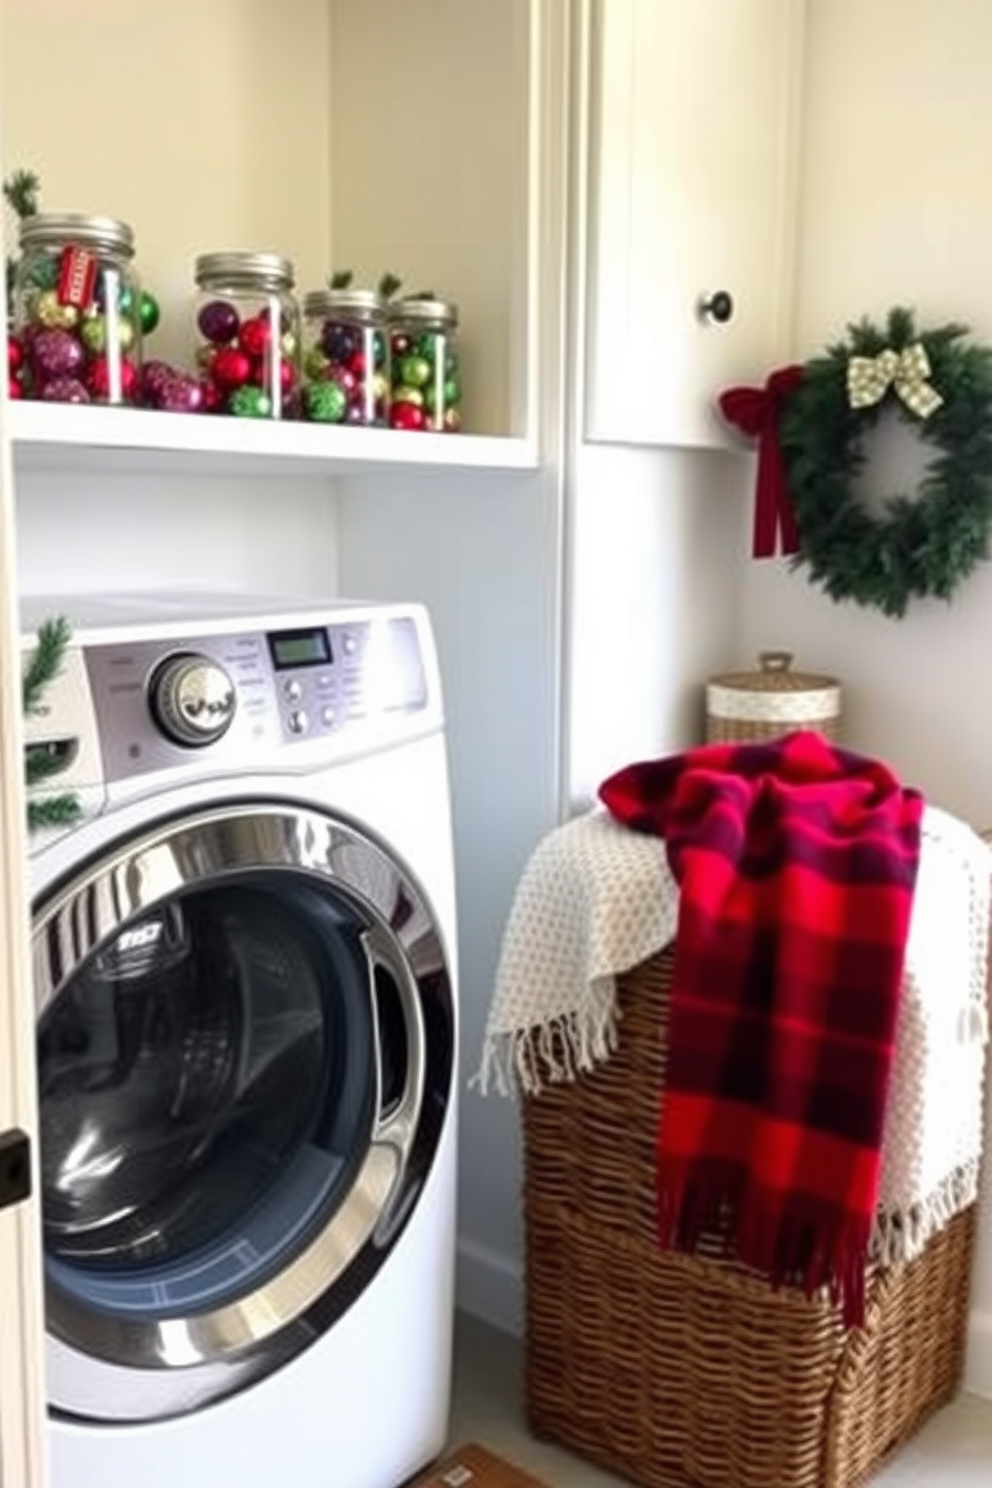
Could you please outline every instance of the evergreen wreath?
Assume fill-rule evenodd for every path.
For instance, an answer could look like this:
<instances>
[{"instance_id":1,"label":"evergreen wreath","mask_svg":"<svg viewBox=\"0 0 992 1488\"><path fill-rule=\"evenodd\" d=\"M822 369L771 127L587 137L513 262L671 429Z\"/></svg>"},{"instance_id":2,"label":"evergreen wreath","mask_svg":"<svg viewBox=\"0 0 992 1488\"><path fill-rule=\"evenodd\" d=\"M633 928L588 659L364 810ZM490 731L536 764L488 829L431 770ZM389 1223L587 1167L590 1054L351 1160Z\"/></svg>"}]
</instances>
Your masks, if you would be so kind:
<instances>
[{"instance_id":1,"label":"evergreen wreath","mask_svg":"<svg viewBox=\"0 0 992 1488\"><path fill-rule=\"evenodd\" d=\"M988 553L992 523L992 349L963 341L968 328L955 324L919 333L910 310L893 309L883 330L866 319L848 328L848 339L806 363L778 414L778 437L788 494L793 506L800 538L793 564L804 565L832 598L880 608L888 616L902 617L911 598L930 596L946 599ZM861 505L850 488L864 462L864 436L874 428L883 407L894 407L934 452L915 493L887 496L883 516L874 516Z\"/></svg>"},{"instance_id":2,"label":"evergreen wreath","mask_svg":"<svg viewBox=\"0 0 992 1488\"><path fill-rule=\"evenodd\" d=\"M28 661L22 676L22 709L25 716L42 712L42 699L45 689L60 670L71 633L68 622L62 617L45 621L39 626L36 647ZM81 807L78 798L70 792L29 798L27 806L28 831L72 825L80 819ZM27 744L25 751L25 780L28 788L42 785L61 769L64 761L45 744Z\"/></svg>"}]
</instances>

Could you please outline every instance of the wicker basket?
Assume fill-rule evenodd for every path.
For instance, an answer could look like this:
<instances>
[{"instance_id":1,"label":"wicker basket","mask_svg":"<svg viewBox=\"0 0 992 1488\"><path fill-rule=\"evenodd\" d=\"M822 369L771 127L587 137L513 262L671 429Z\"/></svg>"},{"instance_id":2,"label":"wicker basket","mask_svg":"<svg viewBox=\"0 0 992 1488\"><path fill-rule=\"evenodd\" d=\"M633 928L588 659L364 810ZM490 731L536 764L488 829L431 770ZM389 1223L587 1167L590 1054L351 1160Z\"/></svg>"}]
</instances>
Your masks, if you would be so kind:
<instances>
[{"instance_id":1,"label":"wicker basket","mask_svg":"<svg viewBox=\"0 0 992 1488\"><path fill-rule=\"evenodd\" d=\"M526 1268L526 1392L531 1429L648 1488L853 1488L957 1390L963 1366L975 1207L958 1216L910 1265L869 1276L866 1327L845 1334L835 1307L788 1289L773 1291L760 1277L724 1260L660 1252L655 1233L654 1143L672 962L670 948L619 980L621 1044L609 1061L592 1074L524 1100Z\"/></svg>"},{"instance_id":2,"label":"wicker basket","mask_svg":"<svg viewBox=\"0 0 992 1488\"><path fill-rule=\"evenodd\" d=\"M759 654L757 671L732 673L713 678L707 686L707 742L761 742L798 728L817 729L833 742L839 742L841 725L841 688L835 678L792 671L792 655L784 651L764 651Z\"/></svg>"}]
</instances>

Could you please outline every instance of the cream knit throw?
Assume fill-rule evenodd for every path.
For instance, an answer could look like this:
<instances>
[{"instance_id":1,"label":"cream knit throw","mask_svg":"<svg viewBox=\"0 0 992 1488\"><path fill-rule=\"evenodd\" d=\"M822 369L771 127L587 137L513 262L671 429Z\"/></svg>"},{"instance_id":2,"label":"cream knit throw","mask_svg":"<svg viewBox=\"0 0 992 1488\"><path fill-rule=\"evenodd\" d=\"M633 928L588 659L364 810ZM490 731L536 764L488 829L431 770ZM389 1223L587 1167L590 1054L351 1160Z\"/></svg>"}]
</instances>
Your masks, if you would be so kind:
<instances>
[{"instance_id":1,"label":"cream knit throw","mask_svg":"<svg viewBox=\"0 0 992 1488\"><path fill-rule=\"evenodd\" d=\"M975 1200L983 1129L983 1095L987 1017L988 938L992 852L967 825L929 806L923 817L920 866L910 931L884 1139L875 1256L884 1263L912 1258L952 1216ZM675 936L679 895L660 839L628 830L598 810L554 830L538 846L521 876L504 934L477 1087L509 1094L515 1082L532 1094L546 1083L571 1079L609 1057L617 1037L616 976L658 952Z\"/></svg>"}]
</instances>

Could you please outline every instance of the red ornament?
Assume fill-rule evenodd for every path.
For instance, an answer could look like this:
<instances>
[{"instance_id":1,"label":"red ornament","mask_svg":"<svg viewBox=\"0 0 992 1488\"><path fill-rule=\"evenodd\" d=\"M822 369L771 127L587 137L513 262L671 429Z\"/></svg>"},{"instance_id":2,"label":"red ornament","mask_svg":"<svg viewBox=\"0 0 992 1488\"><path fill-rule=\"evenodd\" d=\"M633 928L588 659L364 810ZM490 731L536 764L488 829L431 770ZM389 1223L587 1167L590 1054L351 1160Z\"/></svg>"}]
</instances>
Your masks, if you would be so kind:
<instances>
[{"instance_id":1,"label":"red ornament","mask_svg":"<svg viewBox=\"0 0 992 1488\"><path fill-rule=\"evenodd\" d=\"M25 353L23 343L12 335L8 339L8 370L11 375L16 374L24 363Z\"/></svg>"},{"instance_id":2,"label":"red ornament","mask_svg":"<svg viewBox=\"0 0 992 1488\"><path fill-rule=\"evenodd\" d=\"M14 377L10 376L8 380L8 395L11 401L21 399L25 396L20 382Z\"/></svg>"},{"instance_id":3,"label":"red ornament","mask_svg":"<svg viewBox=\"0 0 992 1488\"><path fill-rule=\"evenodd\" d=\"M358 380L348 367L341 365L336 365L332 367L330 379L336 382L349 397L355 393L358 387Z\"/></svg>"},{"instance_id":4,"label":"red ornament","mask_svg":"<svg viewBox=\"0 0 992 1488\"><path fill-rule=\"evenodd\" d=\"M390 419L391 426L395 429L410 431L423 430L425 423L425 413L421 407L412 403L401 401L391 406Z\"/></svg>"},{"instance_id":5,"label":"red ornament","mask_svg":"<svg viewBox=\"0 0 992 1488\"><path fill-rule=\"evenodd\" d=\"M296 384L296 370L292 361L282 358L279 365L279 373L281 388L284 394L291 392Z\"/></svg>"},{"instance_id":6,"label":"red ornament","mask_svg":"<svg viewBox=\"0 0 992 1488\"><path fill-rule=\"evenodd\" d=\"M221 389L212 381L201 380L200 384L201 398L200 408L205 413L216 413L222 411L225 400L225 396Z\"/></svg>"},{"instance_id":7,"label":"red ornament","mask_svg":"<svg viewBox=\"0 0 992 1488\"><path fill-rule=\"evenodd\" d=\"M226 390L232 390L247 384L252 374L252 361L245 352L235 347L220 348L211 362L210 371L211 376L218 386Z\"/></svg>"},{"instance_id":8,"label":"red ornament","mask_svg":"<svg viewBox=\"0 0 992 1488\"><path fill-rule=\"evenodd\" d=\"M398 332L391 337L391 349L393 357L400 357L407 354L410 350L411 344L410 338L406 335Z\"/></svg>"},{"instance_id":9,"label":"red ornament","mask_svg":"<svg viewBox=\"0 0 992 1488\"><path fill-rule=\"evenodd\" d=\"M353 373L356 378L361 379L364 377L367 369L367 359L363 351L357 351L351 355L348 361L348 368Z\"/></svg>"},{"instance_id":10,"label":"red ornament","mask_svg":"<svg viewBox=\"0 0 992 1488\"><path fill-rule=\"evenodd\" d=\"M111 396L112 386L109 363L106 356L100 356L93 359L86 373L86 385L92 397L96 399L107 399ZM123 401L132 401L137 390L138 382L138 373L135 364L126 358L122 358L120 364L120 393Z\"/></svg>"},{"instance_id":11,"label":"red ornament","mask_svg":"<svg viewBox=\"0 0 992 1488\"><path fill-rule=\"evenodd\" d=\"M244 321L241 326L238 339L240 348L251 357L256 359L263 358L271 343L271 326L268 320L263 320L260 316Z\"/></svg>"}]
</instances>

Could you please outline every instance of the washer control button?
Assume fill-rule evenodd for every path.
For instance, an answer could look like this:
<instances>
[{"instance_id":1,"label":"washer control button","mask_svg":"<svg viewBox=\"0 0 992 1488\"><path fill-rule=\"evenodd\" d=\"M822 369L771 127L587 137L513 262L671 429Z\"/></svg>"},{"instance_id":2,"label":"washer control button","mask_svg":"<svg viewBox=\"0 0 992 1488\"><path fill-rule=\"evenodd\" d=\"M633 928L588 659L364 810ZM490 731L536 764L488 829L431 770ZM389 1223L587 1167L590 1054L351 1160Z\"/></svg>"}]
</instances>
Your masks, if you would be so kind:
<instances>
[{"instance_id":1,"label":"washer control button","mask_svg":"<svg viewBox=\"0 0 992 1488\"><path fill-rule=\"evenodd\" d=\"M322 711L322 721L324 725L329 727L334 723L336 716L335 709L330 706L325 706Z\"/></svg>"},{"instance_id":2,"label":"washer control button","mask_svg":"<svg viewBox=\"0 0 992 1488\"><path fill-rule=\"evenodd\" d=\"M350 633L346 633L343 639L343 647L345 654L350 655L354 654L357 648L357 641L354 635Z\"/></svg>"},{"instance_id":3,"label":"washer control button","mask_svg":"<svg viewBox=\"0 0 992 1488\"><path fill-rule=\"evenodd\" d=\"M296 734L302 734L306 732L308 724L307 714L302 710L296 709L289 714L288 721L289 727L292 732Z\"/></svg>"},{"instance_id":4,"label":"washer control button","mask_svg":"<svg viewBox=\"0 0 992 1488\"><path fill-rule=\"evenodd\" d=\"M284 683L284 692L288 701L292 703L298 703L302 696L302 690L300 685L297 681L291 680Z\"/></svg>"}]
</instances>

